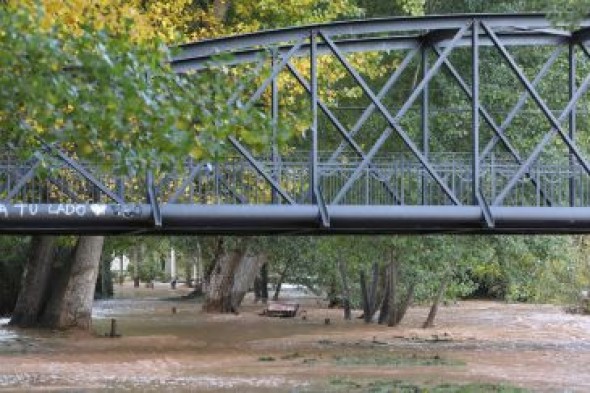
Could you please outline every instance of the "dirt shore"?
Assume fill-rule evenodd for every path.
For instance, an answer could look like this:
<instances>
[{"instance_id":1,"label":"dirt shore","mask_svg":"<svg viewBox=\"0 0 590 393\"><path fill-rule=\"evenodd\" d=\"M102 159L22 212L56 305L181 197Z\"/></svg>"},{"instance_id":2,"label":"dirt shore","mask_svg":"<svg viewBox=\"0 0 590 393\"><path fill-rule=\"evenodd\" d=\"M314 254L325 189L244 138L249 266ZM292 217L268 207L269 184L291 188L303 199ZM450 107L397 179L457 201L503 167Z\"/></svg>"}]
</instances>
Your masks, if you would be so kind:
<instances>
[{"instance_id":1,"label":"dirt shore","mask_svg":"<svg viewBox=\"0 0 590 393\"><path fill-rule=\"evenodd\" d=\"M321 300L312 298L287 299L301 304L306 316L289 319L270 318L259 315L264 306L247 299L240 315L209 315L201 312L199 302L192 300L170 300L187 291L183 288L173 291L164 286L154 289L123 287L117 288L117 299L96 302L93 334L28 331L23 332L0 328L0 391L138 391L341 392L419 391L416 387L430 387L432 391L457 391L455 386L469 384L463 391L516 391L520 388L533 391L590 391L590 317L566 314L558 307L547 305L527 305L480 301L461 302L442 308L433 329L419 329L427 314L427 307L413 307L400 327L391 328L365 323L358 319L343 321L341 310L327 309ZM105 338L111 319L115 317L121 338Z\"/></svg>"}]
</instances>

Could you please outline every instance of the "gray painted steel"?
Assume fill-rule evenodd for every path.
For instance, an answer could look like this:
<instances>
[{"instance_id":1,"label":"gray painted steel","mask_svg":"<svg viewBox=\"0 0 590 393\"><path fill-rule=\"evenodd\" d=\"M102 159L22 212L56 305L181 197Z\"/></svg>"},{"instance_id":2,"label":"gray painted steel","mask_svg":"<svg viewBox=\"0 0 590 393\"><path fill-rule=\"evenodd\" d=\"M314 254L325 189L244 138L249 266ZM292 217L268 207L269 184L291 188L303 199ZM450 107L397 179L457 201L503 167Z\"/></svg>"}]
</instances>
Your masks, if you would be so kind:
<instances>
[{"instance_id":1,"label":"gray painted steel","mask_svg":"<svg viewBox=\"0 0 590 393\"><path fill-rule=\"evenodd\" d=\"M181 46L182 53L175 58L179 60L194 57L212 56L221 53L231 52L257 46L270 46L302 38L312 30L320 30L330 36L349 36L414 31L451 30L459 28L477 18L493 28L523 30L542 30L551 34L564 35L562 31L554 31L552 23L542 14L485 14L475 15L467 14L463 15L429 16L418 18L384 18L341 22L300 27L296 27L252 33L239 36L221 38L208 40L187 44ZM580 27L590 27L590 20L581 21ZM577 34L578 39L587 40L586 35Z\"/></svg>"},{"instance_id":2,"label":"gray painted steel","mask_svg":"<svg viewBox=\"0 0 590 393\"><path fill-rule=\"evenodd\" d=\"M228 139L236 154L219 162L186 160L175 173L141 173L134 178L113 176L74 158L52 144L27 162L18 162L12 156L0 157L0 233L227 234L452 233L590 233L590 147L586 103L590 79L590 53L584 44L589 38L590 19L582 21L577 32L555 27L545 16L536 14L487 15L478 14L350 21L273 30L184 44L170 64L176 72L188 74L206 69L216 73L220 66L235 68L234 74L221 70L235 89L226 105L245 109L256 105L267 112L272 121L267 151L259 152L235 136ZM292 149L281 149L277 142L282 120L281 110L290 103L303 103L299 121L307 127L306 138L300 138ZM393 66L375 79L356 70L352 56L382 55ZM455 143L444 143L450 132L436 123L441 112L456 116L454 132L464 130L464 136ZM334 90L349 85L363 94L346 98L344 106L332 98ZM503 85L490 80L490 65L502 68ZM335 82L321 78L338 68L347 77ZM563 89L545 90L544 83L564 79ZM530 80L518 64L525 59L535 74ZM493 99L496 92L510 98L506 108ZM523 132L529 132L533 147L524 146L519 138ZM49 173L39 171L41 155L53 170Z\"/></svg>"},{"instance_id":3,"label":"gray painted steel","mask_svg":"<svg viewBox=\"0 0 590 393\"><path fill-rule=\"evenodd\" d=\"M463 233L590 233L590 209L565 207L492 207L490 211L495 221L495 228L488 228L481 208L474 206L365 206L347 205L331 206L327 208L330 219L329 229L322 226L317 205L269 205L265 206L231 205L196 205L178 204L161 206L162 227L155 226L152 216L152 206L148 204L129 204L121 209L119 205L105 205L105 215L97 216L90 209L90 205L67 205L74 213L66 215L66 205L34 205L34 215L29 209L11 205L6 206L7 215L0 219L0 233L54 233L85 234L100 233L123 234L161 234L170 233L219 234L223 233L234 234L322 234L424 233L442 232Z\"/></svg>"}]
</instances>

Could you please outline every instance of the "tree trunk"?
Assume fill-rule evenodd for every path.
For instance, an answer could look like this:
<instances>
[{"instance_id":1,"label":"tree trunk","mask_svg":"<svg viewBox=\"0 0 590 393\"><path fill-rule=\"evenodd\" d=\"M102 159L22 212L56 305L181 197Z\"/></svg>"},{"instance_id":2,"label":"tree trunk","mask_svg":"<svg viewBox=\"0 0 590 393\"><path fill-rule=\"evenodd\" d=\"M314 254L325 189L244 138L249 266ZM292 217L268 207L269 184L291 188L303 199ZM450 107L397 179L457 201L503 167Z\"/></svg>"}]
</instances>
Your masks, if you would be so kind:
<instances>
[{"instance_id":1,"label":"tree trunk","mask_svg":"<svg viewBox=\"0 0 590 393\"><path fill-rule=\"evenodd\" d=\"M397 289L398 281L398 264L394 254L394 250L390 250L389 278L390 294L388 320L388 326L395 326L398 319L397 317L398 311Z\"/></svg>"},{"instance_id":2,"label":"tree trunk","mask_svg":"<svg viewBox=\"0 0 590 393\"><path fill-rule=\"evenodd\" d=\"M366 323L370 323L373 319L378 307L377 306L382 302L378 302L379 292L378 288L379 284L379 267L377 263L373 263L372 268L372 276L371 283L367 283L366 275L364 271L360 271L360 277L361 297L363 309L363 313L362 317Z\"/></svg>"},{"instance_id":3,"label":"tree trunk","mask_svg":"<svg viewBox=\"0 0 590 393\"><path fill-rule=\"evenodd\" d=\"M274 301L278 301L279 296L283 282L286 277L288 269L288 265L286 265L284 269L282 271L279 277L272 300Z\"/></svg>"},{"instance_id":4,"label":"tree trunk","mask_svg":"<svg viewBox=\"0 0 590 393\"><path fill-rule=\"evenodd\" d=\"M232 306L231 295L234 279L234 274L241 260L246 253L246 250L240 250L221 254L217 258L214 269L211 273L205 299L203 306L203 310L207 312L212 312L227 313L235 311Z\"/></svg>"},{"instance_id":5,"label":"tree trunk","mask_svg":"<svg viewBox=\"0 0 590 393\"><path fill-rule=\"evenodd\" d=\"M434 327L434 322L438 309L438 307L443 298L449 281L449 277L445 277L441 282L438 293L436 294L435 298L431 307L427 318L423 325L423 328L429 328Z\"/></svg>"},{"instance_id":6,"label":"tree trunk","mask_svg":"<svg viewBox=\"0 0 590 393\"><path fill-rule=\"evenodd\" d=\"M31 240L31 253L27 262L23 284L19 293L16 305L9 324L14 326L23 327L30 327L37 326L42 311L45 303L48 288L51 277L52 265L54 257L56 244L56 238L51 236L34 236Z\"/></svg>"},{"instance_id":7,"label":"tree trunk","mask_svg":"<svg viewBox=\"0 0 590 393\"><path fill-rule=\"evenodd\" d=\"M363 306L363 318L366 323L370 323L372 320L377 310L377 306L380 302L377 301L378 295L379 275L379 265L375 262L372 266L372 282L368 285L366 281L366 277L364 271L361 271L360 275L361 295Z\"/></svg>"},{"instance_id":8,"label":"tree trunk","mask_svg":"<svg viewBox=\"0 0 590 393\"><path fill-rule=\"evenodd\" d=\"M266 304L268 300L269 297L268 292L268 263L264 263L261 268L260 273L261 282L260 283L261 295L261 299L264 304Z\"/></svg>"},{"instance_id":9,"label":"tree trunk","mask_svg":"<svg viewBox=\"0 0 590 393\"><path fill-rule=\"evenodd\" d=\"M254 303L258 303L261 299L261 293L262 295L261 286L261 281L260 274L259 274L255 277L254 282Z\"/></svg>"},{"instance_id":10,"label":"tree trunk","mask_svg":"<svg viewBox=\"0 0 590 393\"><path fill-rule=\"evenodd\" d=\"M415 289L416 285L413 281L408 288L406 295L403 301L398 308L396 320L396 325L398 325L403 319L407 311L413 302L414 297L415 293Z\"/></svg>"},{"instance_id":11,"label":"tree trunk","mask_svg":"<svg viewBox=\"0 0 590 393\"><path fill-rule=\"evenodd\" d=\"M110 268L111 266L111 262L110 258L103 253L101 257L99 272L99 276L97 280L97 287L95 291L95 298L107 299L113 297L113 284L111 272Z\"/></svg>"},{"instance_id":12,"label":"tree trunk","mask_svg":"<svg viewBox=\"0 0 590 393\"><path fill-rule=\"evenodd\" d=\"M140 286L139 273L139 260L142 254L141 250L139 245L135 244L133 247L133 255L132 253L133 262L132 260L133 266L133 276L134 288L138 288Z\"/></svg>"},{"instance_id":13,"label":"tree trunk","mask_svg":"<svg viewBox=\"0 0 590 393\"><path fill-rule=\"evenodd\" d=\"M344 320L351 320L350 292L350 291L347 279L347 271L346 262L341 256L338 261L338 266L341 278L342 284L342 300L344 312Z\"/></svg>"},{"instance_id":14,"label":"tree trunk","mask_svg":"<svg viewBox=\"0 0 590 393\"><path fill-rule=\"evenodd\" d=\"M119 257L119 274L118 279L119 285L123 285L125 278L125 276L123 272L124 266L124 258L125 256L122 252Z\"/></svg>"},{"instance_id":15,"label":"tree trunk","mask_svg":"<svg viewBox=\"0 0 590 393\"><path fill-rule=\"evenodd\" d=\"M0 318L11 315L14 311L23 281L24 275L24 269L26 264L26 260L23 262L16 260L11 259L7 260L0 260Z\"/></svg>"},{"instance_id":16,"label":"tree trunk","mask_svg":"<svg viewBox=\"0 0 590 393\"><path fill-rule=\"evenodd\" d=\"M46 303L39 320L39 326L44 327L51 328L56 325L62 305L71 272L75 248L68 246L60 246L57 249L53 263L53 267L50 281L51 285L48 291Z\"/></svg>"},{"instance_id":17,"label":"tree trunk","mask_svg":"<svg viewBox=\"0 0 590 393\"><path fill-rule=\"evenodd\" d=\"M193 287L192 283L194 279L193 271L197 269L193 269L194 265L190 263L187 261L184 265L185 286L188 287Z\"/></svg>"},{"instance_id":18,"label":"tree trunk","mask_svg":"<svg viewBox=\"0 0 590 393\"><path fill-rule=\"evenodd\" d=\"M369 289L369 294L370 316L369 321L371 321L374 315L377 310L378 300L377 302L379 275L379 265L375 261L372 266L372 280L371 285Z\"/></svg>"},{"instance_id":19,"label":"tree trunk","mask_svg":"<svg viewBox=\"0 0 590 393\"><path fill-rule=\"evenodd\" d=\"M379 316L378 320L378 324L385 324L389 319L390 310L391 292L392 291L391 284L391 279L390 277L391 271L389 266L382 269L382 277L381 281L383 289L383 293Z\"/></svg>"},{"instance_id":20,"label":"tree trunk","mask_svg":"<svg viewBox=\"0 0 590 393\"><path fill-rule=\"evenodd\" d=\"M368 292L366 278L365 273L362 269L360 272L360 280L361 298L363 310L363 318L366 324L371 322L370 309L370 305Z\"/></svg>"},{"instance_id":21,"label":"tree trunk","mask_svg":"<svg viewBox=\"0 0 590 393\"><path fill-rule=\"evenodd\" d=\"M212 276L215 270L217 269L219 261L225 254L224 249L224 239L221 235L216 238L216 244L215 249L212 260L208 260L206 265L204 265L204 271L203 280L206 285L209 285Z\"/></svg>"},{"instance_id":22,"label":"tree trunk","mask_svg":"<svg viewBox=\"0 0 590 393\"><path fill-rule=\"evenodd\" d=\"M234 279L231 293L232 309L237 310L254 281L257 273L265 262L266 258L264 255L258 254L260 255L253 256L247 255L242 258L234 274Z\"/></svg>"},{"instance_id":23,"label":"tree trunk","mask_svg":"<svg viewBox=\"0 0 590 393\"><path fill-rule=\"evenodd\" d=\"M72 328L89 329L91 325L92 306L96 281L104 242L104 236L80 236L77 242L70 266L66 284L62 294L58 293L51 294L55 300L52 306L47 311L47 317L43 319L48 327L61 329Z\"/></svg>"}]
</instances>

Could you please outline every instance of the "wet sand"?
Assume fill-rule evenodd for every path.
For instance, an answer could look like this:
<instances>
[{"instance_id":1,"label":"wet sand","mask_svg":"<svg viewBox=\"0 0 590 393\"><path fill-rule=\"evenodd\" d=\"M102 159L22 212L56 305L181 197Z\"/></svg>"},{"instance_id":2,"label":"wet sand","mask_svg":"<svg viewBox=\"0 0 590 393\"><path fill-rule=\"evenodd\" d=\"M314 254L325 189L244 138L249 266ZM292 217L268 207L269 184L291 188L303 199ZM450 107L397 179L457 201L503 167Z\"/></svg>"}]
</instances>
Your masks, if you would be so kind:
<instances>
[{"instance_id":1,"label":"wet sand","mask_svg":"<svg viewBox=\"0 0 590 393\"><path fill-rule=\"evenodd\" d=\"M590 317L566 314L560 307L545 305L528 305L481 301L460 302L440 309L435 329L419 329L428 312L427 307L413 307L400 327L391 328L365 323L358 319L343 321L341 310L326 309L323 301L314 298L290 299L301 304L308 318L279 319L259 316L263 306L247 298L240 315L210 315L202 313L197 300L160 300L187 292L184 288L173 291L162 285L155 290L126 286L118 288L118 299L96 302L92 334L30 331L21 332L0 327L0 391L162 391L317 392L330 391L369 392L378 383L401 380L428 386L450 383L485 383L509 385L536 391L590 391ZM121 338L105 338L111 318L116 318Z\"/></svg>"}]
</instances>

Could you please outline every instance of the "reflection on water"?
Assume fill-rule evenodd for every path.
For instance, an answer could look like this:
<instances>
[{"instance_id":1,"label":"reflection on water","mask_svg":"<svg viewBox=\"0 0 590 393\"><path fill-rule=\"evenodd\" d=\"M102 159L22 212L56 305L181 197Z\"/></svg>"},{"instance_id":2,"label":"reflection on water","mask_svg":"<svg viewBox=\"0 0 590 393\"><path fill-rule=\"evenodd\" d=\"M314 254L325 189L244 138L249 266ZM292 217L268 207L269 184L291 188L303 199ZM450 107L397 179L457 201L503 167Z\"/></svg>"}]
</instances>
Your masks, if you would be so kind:
<instances>
[{"instance_id":1,"label":"reflection on water","mask_svg":"<svg viewBox=\"0 0 590 393\"><path fill-rule=\"evenodd\" d=\"M17 338L18 338L18 336L15 332L10 329L6 327L10 319L8 318L0 318L0 345L9 341L11 341Z\"/></svg>"},{"instance_id":2,"label":"reflection on water","mask_svg":"<svg viewBox=\"0 0 590 393\"><path fill-rule=\"evenodd\" d=\"M129 316L141 314L149 314L155 312L158 305L158 303L163 303L157 300L141 299L112 299L108 300L100 300L94 302L92 318L95 319L112 318L118 316Z\"/></svg>"}]
</instances>

